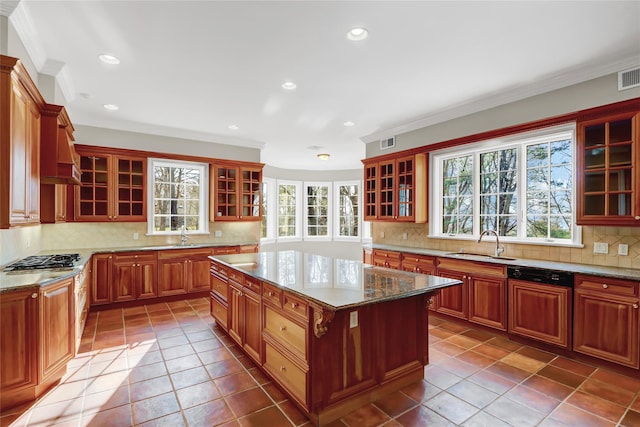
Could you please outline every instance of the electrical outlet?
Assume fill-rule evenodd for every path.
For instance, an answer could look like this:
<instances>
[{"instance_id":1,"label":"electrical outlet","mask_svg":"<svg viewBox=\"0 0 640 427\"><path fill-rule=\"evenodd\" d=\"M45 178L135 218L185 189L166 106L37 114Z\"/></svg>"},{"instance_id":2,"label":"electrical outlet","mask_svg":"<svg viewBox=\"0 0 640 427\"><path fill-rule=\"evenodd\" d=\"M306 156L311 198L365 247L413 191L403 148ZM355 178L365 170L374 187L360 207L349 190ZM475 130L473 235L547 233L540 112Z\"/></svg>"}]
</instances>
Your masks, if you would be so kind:
<instances>
[{"instance_id":1,"label":"electrical outlet","mask_svg":"<svg viewBox=\"0 0 640 427\"><path fill-rule=\"evenodd\" d=\"M608 254L608 243L600 242L594 242L594 245L593 252L597 254Z\"/></svg>"},{"instance_id":2,"label":"electrical outlet","mask_svg":"<svg viewBox=\"0 0 640 427\"><path fill-rule=\"evenodd\" d=\"M358 313L357 311L353 311L351 312L350 313L350 328L353 328L358 327Z\"/></svg>"},{"instance_id":3,"label":"electrical outlet","mask_svg":"<svg viewBox=\"0 0 640 427\"><path fill-rule=\"evenodd\" d=\"M405 232L403 233L402 234L402 239L405 240L407 239L407 233Z\"/></svg>"},{"instance_id":4,"label":"electrical outlet","mask_svg":"<svg viewBox=\"0 0 640 427\"><path fill-rule=\"evenodd\" d=\"M383 231L381 232L380 233L380 238L384 238L385 236L385 232Z\"/></svg>"},{"instance_id":5,"label":"electrical outlet","mask_svg":"<svg viewBox=\"0 0 640 427\"><path fill-rule=\"evenodd\" d=\"M137 232L133 232L133 240L139 240L139 233Z\"/></svg>"},{"instance_id":6,"label":"electrical outlet","mask_svg":"<svg viewBox=\"0 0 640 427\"><path fill-rule=\"evenodd\" d=\"M618 255L623 256L628 256L628 244L619 244L618 247Z\"/></svg>"},{"instance_id":7,"label":"electrical outlet","mask_svg":"<svg viewBox=\"0 0 640 427\"><path fill-rule=\"evenodd\" d=\"M222 232L221 230L217 230L214 232L214 236L217 237L222 237Z\"/></svg>"},{"instance_id":8,"label":"electrical outlet","mask_svg":"<svg viewBox=\"0 0 640 427\"><path fill-rule=\"evenodd\" d=\"M26 241L26 247L29 248L30 248L30 243L31 245L30 238L27 238Z\"/></svg>"}]
</instances>

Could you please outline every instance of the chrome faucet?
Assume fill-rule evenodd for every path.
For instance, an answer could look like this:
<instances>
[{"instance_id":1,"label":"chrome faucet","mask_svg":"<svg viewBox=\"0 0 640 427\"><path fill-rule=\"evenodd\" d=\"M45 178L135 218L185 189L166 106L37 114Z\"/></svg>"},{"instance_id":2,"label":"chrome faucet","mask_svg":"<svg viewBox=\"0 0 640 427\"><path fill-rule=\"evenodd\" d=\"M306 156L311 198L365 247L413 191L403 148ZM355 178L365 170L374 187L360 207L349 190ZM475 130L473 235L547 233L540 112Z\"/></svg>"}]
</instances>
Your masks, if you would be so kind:
<instances>
[{"instance_id":1,"label":"chrome faucet","mask_svg":"<svg viewBox=\"0 0 640 427\"><path fill-rule=\"evenodd\" d=\"M499 257L505 250L505 249L504 245L500 246L499 237L499 235L496 230L488 229L482 232L477 242L480 243L484 235L489 234L494 234L496 238L496 247L494 256Z\"/></svg>"},{"instance_id":2,"label":"chrome faucet","mask_svg":"<svg viewBox=\"0 0 640 427\"><path fill-rule=\"evenodd\" d=\"M188 237L186 233L187 233L187 230L185 225L183 225L181 229L181 245L186 245Z\"/></svg>"}]
</instances>

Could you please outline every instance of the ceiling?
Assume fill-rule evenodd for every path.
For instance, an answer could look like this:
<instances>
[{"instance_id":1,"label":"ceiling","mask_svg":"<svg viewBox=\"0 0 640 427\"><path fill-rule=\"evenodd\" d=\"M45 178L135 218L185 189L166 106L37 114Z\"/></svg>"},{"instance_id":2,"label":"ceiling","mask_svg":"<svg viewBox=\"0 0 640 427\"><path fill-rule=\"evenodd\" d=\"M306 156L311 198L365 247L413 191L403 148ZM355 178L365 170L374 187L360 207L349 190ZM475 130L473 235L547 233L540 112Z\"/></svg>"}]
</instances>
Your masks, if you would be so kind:
<instances>
[{"instance_id":1,"label":"ceiling","mask_svg":"<svg viewBox=\"0 0 640 427\"><path fill-rule=\"evenodd\" d=\"M21 1L18 6L22 28L29 29L28 53L38 52L41 72L58 75L73 123L261 148L261 162L286 169L360 169L367 142L432 123L604 75L640 64L640 2L588 1L549 2L313 1ZM357 25L368 28L369 38L358 42L346 39L347 30ZM119 57L120 65L103 64L96 57L103 52ZM298 88L290 92L280 87L284 81L294 81ZM118 104L118 111L106 111L103 104ZM315 155L324 151L332 156L324 162Z\"/></svg>"}]
</instances>

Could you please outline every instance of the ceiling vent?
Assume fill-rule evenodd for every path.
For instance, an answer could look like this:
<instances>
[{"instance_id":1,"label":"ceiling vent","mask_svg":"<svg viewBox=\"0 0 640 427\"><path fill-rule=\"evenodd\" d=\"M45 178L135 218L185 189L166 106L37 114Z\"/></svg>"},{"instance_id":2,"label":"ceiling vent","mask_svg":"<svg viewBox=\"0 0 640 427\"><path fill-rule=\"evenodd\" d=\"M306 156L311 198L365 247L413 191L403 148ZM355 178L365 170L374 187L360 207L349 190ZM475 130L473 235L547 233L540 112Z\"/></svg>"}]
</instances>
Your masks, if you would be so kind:
<instances>
[{"instance_id":1,"label":"ceiling vent","mask_svg":"<svg viewBox=\"0 0 640 427\"><path fill-rule=\"evenodd\" d=\"M383 150L395 147L395 137L388 137L390 138L381 139L380 142L380 149Z\"/></svg>"},{"instance_id":2,"label":"ceiling vent","mask_svg":"<svg viewBox=\"0 0 640 427\"><path fill-rule=\"evenodd\" d=\"M618 90L620 91L640 86L640 67L636 68L618 72Z\"/></svg>"}]
</instances>

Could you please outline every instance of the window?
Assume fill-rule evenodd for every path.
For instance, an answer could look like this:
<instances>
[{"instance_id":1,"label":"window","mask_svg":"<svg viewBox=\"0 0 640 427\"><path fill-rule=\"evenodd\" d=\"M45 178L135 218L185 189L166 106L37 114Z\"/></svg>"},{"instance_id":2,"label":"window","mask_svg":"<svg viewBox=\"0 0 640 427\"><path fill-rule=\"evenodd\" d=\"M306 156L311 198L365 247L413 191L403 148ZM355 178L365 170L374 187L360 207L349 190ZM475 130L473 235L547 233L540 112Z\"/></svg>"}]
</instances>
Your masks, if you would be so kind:
<instances>
[{"instance_id":1,"label":"window","mask_svg":"<svg viewBox=\"0 0 640 427\"><path fill-rule=\"evenodd\" d=\"M290 182L280 181L278 184L278 208L277 206L278 218L277 236L279 239L286 238L284 239L301 238L300 228L301 229L300 213L302 206L302 201L300 196L301 190L301 182Z\"/></svg>"},{"instance_id":2,"label":"window","mask_svg":"<svg viewBox=\"0 0 640 427\"><path fill-rule=\"evenodd\" d=\"M432 234L441 237L477 237L484 229L496 230L501 237L521 241L566 244L578 244L580 240L579 228L573 224L574 200L573 180L574 126L563 126L476 144L432 153L433 183L434 192L432 202Z\"/></svg>"},{"instance_id":3,"label":"window","mask_svg":"<svg viewBox=\"0 0 640 427\"><path fill-rule=\"evenodd\" d=\"M330 214L331 202L331 187L329 183L319 183L309 182L304 185L305 192L304 209L306 214L304 218L305 224L305 231L304 235L305 239L326 239L330 238L331 226L331 218Z\"/></svg>"},{"instance_id":4,"label":"window","mask_svg":"<svg viewBox=\"0 0 640 427\"><path fill-rule=\"evenodd\" d=\"M336 214L337 222L334 237L337 239L353 240L361 238L360 225L360 198L359 191L360 183L357 181L352 181L348 182L335 182L336 206Z\"/></svg>"},{"instance_id":5,"label":"window","mask_svg":"<svg viewBox=\"0 0 640 427\"><path fill-rule=\"evenodd\" d=\"M148 229L149 234L179 234L184 224L189 233L208 233L208 220L207 216L208 198L207 181L208 165L199 163L186 162L155 159L148 159L149 194Z\"/></svg>"},{"instance_id":6,"label":"window","mask_svg":"<svg viewBox=\"0 0 640 427\"><path fill-rule=\"evenodd\" d=\"M262 212L261 235L261 239L262 243L269 243L275 241L275 220L277 216L276 213L276 184L275 180L268 178L263 178L262 183ZM271 206L271 212L269 209Z\"/></svg>"}]
</instances>

